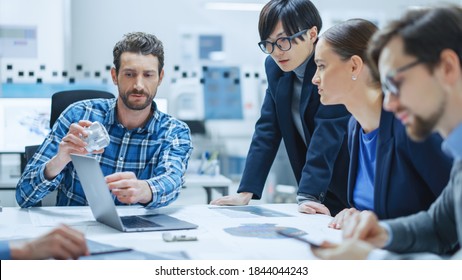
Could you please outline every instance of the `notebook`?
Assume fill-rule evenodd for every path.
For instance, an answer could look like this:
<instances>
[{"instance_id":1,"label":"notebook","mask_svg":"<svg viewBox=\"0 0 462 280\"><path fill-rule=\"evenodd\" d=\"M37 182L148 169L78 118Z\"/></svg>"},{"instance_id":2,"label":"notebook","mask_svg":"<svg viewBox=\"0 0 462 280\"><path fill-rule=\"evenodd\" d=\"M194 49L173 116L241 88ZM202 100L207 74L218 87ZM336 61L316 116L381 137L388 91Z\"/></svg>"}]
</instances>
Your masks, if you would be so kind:
<instances>
[{"instance_id":1,"label":"notebook","mask_svg":"<svg viewBox=\"0 0 462 280\"><path fill-rule=\"evenodd\" d=\"M114 246L109 244L102 243L87 239L87 246L91 254L87 256L82 256L78 259L83 260L149 260L186 260L190 258L186 252L182 251L158 252L152 253L148 253L132 249L131 248Z\"/></svg>"},{"instance_id":2,"label":"notebook","mask_svg":"<svg viewBox=\"0 0 462 280\"><path fill-rule=\"evenodd\" d=\"M184 230L185 229L194 229L198 227L197 225L180 220L165 214L156 214L125 216L119 216L115 206L113 198L105 181L105 179L97 160L90 156L71 154L72 162L76 170L93 215L97 221L113 228L126 232L149 231Z\"/></svg>"}]
</instances>

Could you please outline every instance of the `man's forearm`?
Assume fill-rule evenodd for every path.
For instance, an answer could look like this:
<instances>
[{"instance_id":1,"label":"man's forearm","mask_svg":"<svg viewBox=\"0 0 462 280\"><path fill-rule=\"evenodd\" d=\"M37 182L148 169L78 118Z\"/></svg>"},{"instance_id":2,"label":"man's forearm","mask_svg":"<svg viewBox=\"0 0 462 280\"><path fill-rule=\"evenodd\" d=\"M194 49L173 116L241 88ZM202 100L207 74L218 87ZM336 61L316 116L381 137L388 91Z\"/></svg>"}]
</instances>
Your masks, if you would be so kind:
<instances>
[{"instance_id":1,"label":"man's forearm","mask_svg":"<svg viewBox=\"0 0 462 280\"><path fill-rule=\"evenodd\" d=\"M67 164L69 162L64 163L59 159L57 155L56 155L47 162L45 167L44 174L44 175L46 179L51 181L52 180L62 171Z\"/></svg>"}]
</instances>

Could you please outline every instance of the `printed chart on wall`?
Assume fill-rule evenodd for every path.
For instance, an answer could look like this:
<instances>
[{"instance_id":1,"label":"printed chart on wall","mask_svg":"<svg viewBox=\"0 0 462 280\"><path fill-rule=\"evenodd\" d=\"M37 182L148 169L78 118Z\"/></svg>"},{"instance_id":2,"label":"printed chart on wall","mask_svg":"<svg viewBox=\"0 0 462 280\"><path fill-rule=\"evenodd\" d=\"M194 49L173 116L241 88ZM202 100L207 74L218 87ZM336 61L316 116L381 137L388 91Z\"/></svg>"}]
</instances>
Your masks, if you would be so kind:
<instances>
[{"instance_id":1,"label":"printed chart on wall","mask_svg":"<svg viewBox=\"0 0 462 280\"><path fill-rule=\"evenodd\" d=\"M25 146L32 145L38 145L42 143L49 131L49 124L51 100L48 98L27 99L23 98L0 98L0 136L0 151L13 152L23 152Z\"/></svg>"}]
</instances>

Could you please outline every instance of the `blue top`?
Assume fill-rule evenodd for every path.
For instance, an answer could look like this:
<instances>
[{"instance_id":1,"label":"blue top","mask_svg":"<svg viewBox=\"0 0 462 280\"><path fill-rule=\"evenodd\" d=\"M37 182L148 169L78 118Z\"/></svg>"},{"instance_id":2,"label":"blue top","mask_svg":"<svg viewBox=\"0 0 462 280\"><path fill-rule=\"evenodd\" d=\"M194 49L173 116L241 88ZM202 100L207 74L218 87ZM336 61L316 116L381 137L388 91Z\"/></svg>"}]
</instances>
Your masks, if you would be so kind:
<instances>
[{"instance_id":1,"label":"blue top","mask_svg":"<svg viewBox=\"0 0 462 280\"><path fill-rule=\"evenodd\" d=\"M441 151L442 137L436 133L431 135L423 142L413 142L406 134L406 129L400 121L394 117L393 113L382 110L380 120L379 129L377 133L376 156L373 201L373 210L380 219L387 219L410 215L429 208L431 204L440 194L448 182L453 160ZM360 131L362 126L352 117L349 124L349 134L350 162L348 184L348 201L351 207L356 207L354 198L354 194L359 166Z\"/></svg>"},{"instance_id":2,"label":"blue top","mask_svg":"<svg viewBox=\"0 0 462 280\"><path fill-rule=\"evenodd\" d=\"M347 144L347 127L350 116L344 105L337 105L325 106L321 104L317 87L310 82L316 71L316 66L313 56L308 60L304 74L300 99L300 116L302 124L303 138L297 129L292 112L292 104L294 81L297 77L293 71L287 72L282 71L272 58L268 55L265 64L268 86L261 110L260 117L256 123L255 130L247 157L245 166L238 192L252 192L254 199L260 199L269 172L281 142L283 139L294 176L298 184L298 194L314 197L315 199L324 203L334 215L347 206L346 199L346 188L349 159Z\"/></svg>"},{"instance_id":3,"label":"blue top","mask_svg":"<svg viewBox=\"0 0 462 280\"><path fill-rule=\"evenodd\" d=\"M107 130L110 137L110 144L105 148L104 153L93 156L99 161L103 174L107 176L116 172L131 171L136 175L137 179L146 180L152 190L153 200L146 206L153 207L159 207L167 205L176 199L183 183L183 177L192 148L189 128L186 124L158 111L154 101L152 105L154 113L144 127L127 130L117 119L117 114L116 110L117 98L112 99L94 99L77 102L67 108L57 120L51 131L28 164L18 183L16 190L16 197L18 204L22 207L30 207L38 203L49 193L58 188L57 201L57 206L78 206L87 205L87 201L73 165L71 161L56 177L50 181L45 178L44 171L46 163L57 154L59 144L62 138L66 135L71 124L82 120L99 121ZM123 204L117 200L114 195L115 204Z\"/></svg>"},{"instance_id":4,"label":"blue top","mask_svg":"<svg viewBox=\"0 0 462 280\"><path fill-rule=\"evenodd\" d=\"M362 128L360 131L360 137L357 174L355 188L354 186L353 201L357 210L374 210L374 186L376 159L376 150L377 138L379 127L369 133L365 134Z\"/></svg>"},{"instance_id":5,"label":"blue top","mask_svg":"<svg viewBox=\"0 0 462 280\"><path fill-rule=\"evenodd\" d=\"M11 259L11 253L8 241L0 241L0 260L7 260Z\"/></svg>"},{"instance_id":6,"label":"blue top","mask_svg":"<svg viewBox=\"0 0 462 280\"><path fill-rule=\"evenodd\" d=\"M462 160L462 147L461 143L462 135L462 123L461 123L451 132L443 143L442 147L444 151L457 161L458 161Z\"/></svg>"}]
</instances>

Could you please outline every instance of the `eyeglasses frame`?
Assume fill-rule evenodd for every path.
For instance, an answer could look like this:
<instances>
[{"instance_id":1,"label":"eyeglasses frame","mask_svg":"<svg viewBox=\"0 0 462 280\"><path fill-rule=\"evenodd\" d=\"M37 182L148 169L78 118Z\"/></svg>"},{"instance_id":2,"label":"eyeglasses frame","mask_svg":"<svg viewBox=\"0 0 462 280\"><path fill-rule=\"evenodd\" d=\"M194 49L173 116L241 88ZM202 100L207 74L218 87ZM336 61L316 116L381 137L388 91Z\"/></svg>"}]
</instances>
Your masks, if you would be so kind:
<instances>
[{"instance_id":1,"label":"eyeglasses frame","mask_svg":"<svg viewBox=\"0 0 462 280\"><path fill-rule=\"evenodd\" d=\"M288 51L291 49L292 45L292 40L293 40L301 36L309 30L310 29L304 29L290 36L282 37L281 37L277 39L273 42L267 41L268 40L260 41L258 44L259 48L266 54L270 54L274 52L275 48L275 44L281 51ZM289 44L289 48L285 50L283 49L276 43L281 40L288 40ZM269 44L272 46L271 51L272 52L267 52L266 50L266 44ZM264 44L265 44L265 45L261 45Z\"/></svg>"},{"instance_id":2,"label":"eyeglasses frame","mask_svg":"<svg viewBox=\"0 0 462 280\"><path fill-rule=\"evenodd\" d=\"M423 63L424 62L419 59L417 59L417 60L405 65L398 68L392 71L388 74L386 75L385 80L381 82L382 86L382 90L385 95L391 94L392 95L396 97L399 97L400 93L400 86L401 82L396 82L395 79L396 75L403 72L408 70L421 63Z\"/></svg>"}]
</instances>

